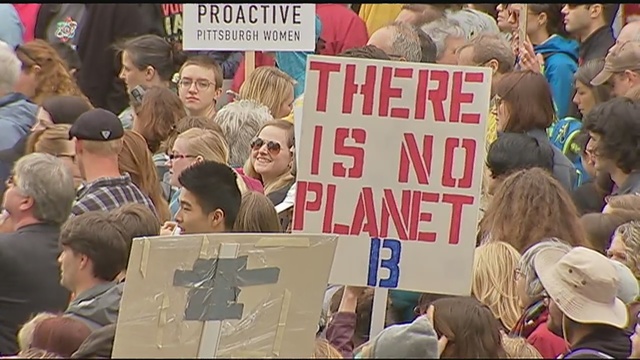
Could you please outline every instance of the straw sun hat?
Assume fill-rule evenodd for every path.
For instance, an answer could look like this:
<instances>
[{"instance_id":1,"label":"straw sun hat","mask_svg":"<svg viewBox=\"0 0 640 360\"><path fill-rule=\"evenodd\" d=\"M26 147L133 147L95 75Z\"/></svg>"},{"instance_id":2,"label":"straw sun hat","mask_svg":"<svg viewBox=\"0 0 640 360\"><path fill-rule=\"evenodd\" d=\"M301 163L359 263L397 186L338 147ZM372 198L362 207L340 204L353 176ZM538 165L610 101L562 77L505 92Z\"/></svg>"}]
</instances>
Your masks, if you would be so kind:
<instances>
[{"instance_id":1,"label":"straw sun hat","mask_svg":"<svg viewBox=\"0 0 640 360\"><path fill-rule=\"evenodd\" d=\"M538 253L534 260L535 270L546 292L568 318L578 323L585 324L603 324L623 328L627 325L628 317L626 306L616 295L619 281L618 273L614 265L603 255L593 250L582 247L577 247L566 253L561 250L553 248L544 249Z\"/></svg>"}]
</instances>

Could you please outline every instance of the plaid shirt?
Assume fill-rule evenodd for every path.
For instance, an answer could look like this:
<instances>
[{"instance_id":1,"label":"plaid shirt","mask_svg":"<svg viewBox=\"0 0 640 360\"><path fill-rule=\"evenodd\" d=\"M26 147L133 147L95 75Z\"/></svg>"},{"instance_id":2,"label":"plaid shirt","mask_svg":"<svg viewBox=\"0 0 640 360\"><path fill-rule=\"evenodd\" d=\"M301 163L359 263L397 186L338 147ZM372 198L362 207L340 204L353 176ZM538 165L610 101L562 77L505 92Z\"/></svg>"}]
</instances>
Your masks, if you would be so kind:
<instances>
[{"instance_id":1,"label":"plaid shirt","mask_svg":"<svg viewBox=\"0 0 640 360\"><path fill-rule=\"evenodd\" d=\"M78 191L77 197L72 209L72 217L90 211L110 211L128 203L139 203L147 206L157 215L156 209L150 198L141 192L139 188L132 182L129 174L118 177L100 178L81 187Z\"/></svg>"}]
</instances>

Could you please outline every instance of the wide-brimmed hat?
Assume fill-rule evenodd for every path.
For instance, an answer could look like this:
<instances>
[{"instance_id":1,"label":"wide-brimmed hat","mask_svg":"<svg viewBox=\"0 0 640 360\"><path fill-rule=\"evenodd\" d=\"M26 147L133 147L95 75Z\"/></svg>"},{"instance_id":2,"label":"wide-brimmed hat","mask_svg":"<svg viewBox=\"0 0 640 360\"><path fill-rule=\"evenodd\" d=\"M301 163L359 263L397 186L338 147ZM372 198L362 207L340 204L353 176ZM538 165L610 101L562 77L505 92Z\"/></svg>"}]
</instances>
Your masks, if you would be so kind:
<instances>
[{"instance_id":1,"label":"wide-brimmed hat","mask_svg":"<svg viewBox=\"0 0 640 360\"><path fill-rule=\"evenodd\" d=\"M566 253L560 249L550 248L539 251L534 260L535 270L546 292L568 318L582 324L601 324L613 326L617 328L623 328L627 325L628 319L627 309L624 303L616 297L619 280L616 268L605 256L593 250L582 247L577 247Z\"/></svg>"}]
</instances>

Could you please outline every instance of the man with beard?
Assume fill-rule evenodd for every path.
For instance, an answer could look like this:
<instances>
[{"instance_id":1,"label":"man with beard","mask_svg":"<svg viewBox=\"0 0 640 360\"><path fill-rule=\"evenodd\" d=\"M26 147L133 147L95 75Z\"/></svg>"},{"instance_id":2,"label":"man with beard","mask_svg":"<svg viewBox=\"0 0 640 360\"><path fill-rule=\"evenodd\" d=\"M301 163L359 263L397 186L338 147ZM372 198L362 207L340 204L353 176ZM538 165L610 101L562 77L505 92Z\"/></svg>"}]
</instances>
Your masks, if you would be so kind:
<instances>
[{"instance_id":1,"label":"man with beard","mask_svg":"<svg viewBox=\"0 0 640 360\"><path fill-rule=\"evenodd\" d=\"M631 342L628 333L624 330L627 324L628 316L626 305L616 297L619 280L618 272L612 262L603 255L593 250L577 246L567 253L558 248L550 248L539 251L534 260L535 270L548 296L549 315L547 325L550 331L566 340L571 350L561 358L571 359L586 358L628 358L631 351Z\"/></svg>"}]
</instances>

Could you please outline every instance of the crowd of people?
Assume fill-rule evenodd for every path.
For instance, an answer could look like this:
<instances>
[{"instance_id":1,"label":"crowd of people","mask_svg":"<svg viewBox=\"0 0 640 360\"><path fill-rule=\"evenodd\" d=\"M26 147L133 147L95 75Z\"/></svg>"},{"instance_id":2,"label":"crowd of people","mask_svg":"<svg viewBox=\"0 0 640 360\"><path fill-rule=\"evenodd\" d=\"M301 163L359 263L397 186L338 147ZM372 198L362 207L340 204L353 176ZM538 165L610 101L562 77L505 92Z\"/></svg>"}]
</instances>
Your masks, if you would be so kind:
<instances>
[{"instance_id":1,"label":"crowd of people","mask_svg":"<svg viewBox=\"0 0 640 360\"><path fill-rule=\"evenodd\" d=\"M640 350L640 120L640 22L629 22L615 38L611 27L619 4L408 4L316 4L316 49L312 52L256 52L254 70L246 74L242 52L182 52L182 4L2 4L0 42L0 180L3 195L0 231L0 356L24 358L110 358L132 240L136 237L229 232L272 233L290 232L296 176L293 108L303 103L306 57L311 54L394 61L491 68L492 80L479 225L476 242L470 297L390 290L384 331L370 338L373 289L329 284L318 319L315 358L639 358ZM520 39L519 21L527 11L526 39ZM232 82L229 93L222 93L224 80Z\"/></svg>"}]
</instances>

